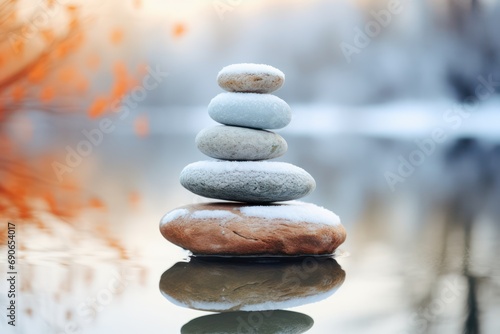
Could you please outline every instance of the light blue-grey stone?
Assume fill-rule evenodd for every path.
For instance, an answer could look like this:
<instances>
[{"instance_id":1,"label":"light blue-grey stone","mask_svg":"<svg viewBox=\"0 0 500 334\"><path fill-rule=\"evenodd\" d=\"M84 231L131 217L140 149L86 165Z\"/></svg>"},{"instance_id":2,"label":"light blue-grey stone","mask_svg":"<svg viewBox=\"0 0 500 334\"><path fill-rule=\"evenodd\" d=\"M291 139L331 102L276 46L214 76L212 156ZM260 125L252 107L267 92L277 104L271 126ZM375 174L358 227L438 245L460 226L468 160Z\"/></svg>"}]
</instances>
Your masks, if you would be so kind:
<instances>
[{"instance_id":1,"label":"light blue-grey stone","mask_svg":"<svg viewBox=\"0 0 500 334\"><path fill-rule=\"evenodd\" d=\"M237 93L227 92L218 95L212 99L208 107L208 113L212 119L222 124L262 129L279 129L285 127L290 123L292 116L291 110L289 106L286 102L274 95L270 94L244 93Z\"/></svg>"}]
</instances>

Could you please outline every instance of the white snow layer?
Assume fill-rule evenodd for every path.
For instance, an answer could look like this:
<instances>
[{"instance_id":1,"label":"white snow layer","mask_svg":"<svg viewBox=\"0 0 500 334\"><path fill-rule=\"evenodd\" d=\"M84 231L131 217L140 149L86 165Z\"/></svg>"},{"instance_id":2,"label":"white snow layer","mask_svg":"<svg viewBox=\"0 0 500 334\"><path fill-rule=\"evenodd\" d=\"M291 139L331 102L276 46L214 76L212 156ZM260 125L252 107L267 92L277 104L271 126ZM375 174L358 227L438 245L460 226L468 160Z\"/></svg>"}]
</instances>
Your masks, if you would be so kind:
<instances>
[{"instance_id":1,"label":"white snow layer","mask_svg":"<svg viewBox=\"0 0 500 334\"><path fill-rule=\"evenodd\" d=\"M196 211L191 214L190 218L195 219L223 219L234 218L238 216L228 211L222 210L198 210L200 211Z\"/></svg>"},{"instance_id":2,"label":"white snow layer","mask_svg":"<svg viewBox=\"0 0 500 334\"><path fill-rule=\"evenodd\" d=\"M284 73L276 68L272 66L263 64L245 63L241 63L239 64L235 64L229 65L223 68L218 74L218 76L224 75L243 74L267 74L282 77L284 80L285 76Z\"/></svg>"},{"instance_id":3,"label":"white snow layer","mask_svg":"<svg viewBox=\"0 0 500 334\"><path fill-rule=\"evenodd\" d=\"M336 225L340 225L340 218L334 213L322 207L310 203L306 203L298 201L293 201L286 205L260 206L246 206L239 209L242 214L249 217L256 217L266 219L281 219L293 222L304 222L335 226Z\"/></svg>"},{"instance_id":4,"label":"white snow layer","mask_svg":"<svg viewBox=\"0 0 500 334\"><path fill-rule=\"evenodd\" d=\"M309 175L304 169L289 163L282 162L260 161L226 161L218 160L216 161L206 160L190 163L184 170L199 170L208 171L216 173L236 172L240 172L244 173L249 172L259 172L269 174L300 174Z\"/></svg>"},{"instance_id":5,"label":"white snow layer","mask_svg":"<svg viewBox=\"0 0 500 334\"><path fill-rule=\"evenodd\" d=\"M160 222L160 226L162 226L168 223L181 217L183 217L189 214L189 210L185 209L176 209L172 211L171 211L165 215L163 217Z\"/></svg>"}]
</instances>

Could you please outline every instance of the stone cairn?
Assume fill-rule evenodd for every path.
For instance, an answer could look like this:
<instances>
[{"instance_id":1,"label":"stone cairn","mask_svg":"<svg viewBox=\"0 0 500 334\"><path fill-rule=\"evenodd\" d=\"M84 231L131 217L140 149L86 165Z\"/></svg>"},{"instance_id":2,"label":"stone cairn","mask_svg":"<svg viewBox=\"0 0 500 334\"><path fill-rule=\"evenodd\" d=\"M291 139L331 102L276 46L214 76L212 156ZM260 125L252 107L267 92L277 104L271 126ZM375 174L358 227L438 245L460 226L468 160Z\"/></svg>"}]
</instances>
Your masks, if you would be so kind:
<instances>
[{"instance_id":1,"label":"stone cairn","mask_svg":"<svg viewBox=\"0 0 500 334\"><path fill-rule=\"evenodd\" d=\"M189 205L172 210L161 219L160 231L167 240L199 256L255 257L329 255L346 239L346 233L337 214L313 204L296 201L312 192L316 185L312 176L303 169L288 163L266 161L283 155L287 150L287 143L280 135L267 130L283 128L290 123L292 114L287 102L270 93L283 86L285 75L274 67L258 64L235 64L223 68L218 74L217 81L220 87L227 91L214 97L208 107L209 116L221 125L201 130L195 140L199 150L206 155L219 160L194 162L185 167L180 176L180 182L188 190L198 195L225 201Z\"/></svg>"}]
</instances>

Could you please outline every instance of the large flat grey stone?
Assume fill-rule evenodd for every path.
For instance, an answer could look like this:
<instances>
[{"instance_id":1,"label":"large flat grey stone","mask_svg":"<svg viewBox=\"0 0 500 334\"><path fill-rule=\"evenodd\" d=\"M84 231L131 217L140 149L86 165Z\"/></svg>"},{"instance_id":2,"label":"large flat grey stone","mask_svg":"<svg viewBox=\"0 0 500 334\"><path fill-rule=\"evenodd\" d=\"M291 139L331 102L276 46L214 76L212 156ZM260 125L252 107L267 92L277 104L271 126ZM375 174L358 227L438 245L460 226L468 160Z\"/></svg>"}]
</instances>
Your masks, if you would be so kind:
<instances>
[{"instance_id":1,"label":"large flat grey stone","mask_svg":"<svg viewBox=\"0 0 500 334\"><path fill-rule=\"evenodd\" d=\"M210 198L245 202L262 203L293 200L306 196L315 189L315 181L311 175L304 170L292 164L281 162L253 161L199 161L186 166L181 173L180 182L185 188L198 195Z\"/></svg>"}]
</instances>

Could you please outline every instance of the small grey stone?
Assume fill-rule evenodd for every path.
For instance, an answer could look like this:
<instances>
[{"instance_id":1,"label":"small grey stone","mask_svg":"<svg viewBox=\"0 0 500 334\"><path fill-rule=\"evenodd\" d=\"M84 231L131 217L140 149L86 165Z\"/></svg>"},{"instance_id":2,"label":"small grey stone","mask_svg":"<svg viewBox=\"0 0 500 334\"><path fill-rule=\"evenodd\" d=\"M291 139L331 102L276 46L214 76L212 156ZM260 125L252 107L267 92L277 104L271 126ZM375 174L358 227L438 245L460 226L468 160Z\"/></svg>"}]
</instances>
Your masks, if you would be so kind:
<instances>
[{"instance_id":1,"label":"small grey stone","mask_svg":"<svg viewBox=\"0 0 500 334\"><path fill-rule=\"evenodd\" d=\"M270 94L242 93L221 93L212 99L208 107L208 112L211 118L217 122L227 125L264 129L277 129L282 128L290 123L292 116L291 110L289 106L286 102L274 95Z\"/></svg>"},{"instance_id":2,"label":"small grey stone","mask_svg":"<svg viewBox=\"0 0 500 334\"><path fill-rule=\"evenodd\" d=\"M306 196L314 190L316 185L312 176L304 170L292 164L281 162L253 161L199 161L186 166L181 173L180 182L185 188L198 195L210 198L255 203L264 203L293 200Z\"/></svg>"},{"instance_id":3,"label":"small grey stone","mask_svg":"<svg viewBox=\"0 0 500 334\"><path fill-rule=\"evenodd\" d=\"M283 85L285 78L283 72L271 66L262 64L234 64L225 67L218 73L217 81L220 87L227 91L234 92L270 93L278 89Z\"/></svg>"},{"instance_id":4,"label":"small grey stone","mask_svg":"<svg viewBox=\"0 0 500 334\"><path fill-rule=\"evenodd\" d=\"M287 150L287 143L281 136L273 132L262 130L230 126L220 125L201 130L196 137L195 141L198 148L201 152L212 158L227 160L265 160L275 158L284 154Z\"/></svg>"}]
</instances>

